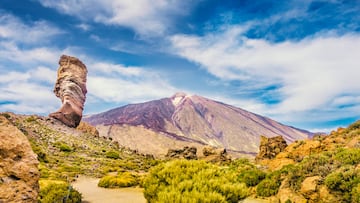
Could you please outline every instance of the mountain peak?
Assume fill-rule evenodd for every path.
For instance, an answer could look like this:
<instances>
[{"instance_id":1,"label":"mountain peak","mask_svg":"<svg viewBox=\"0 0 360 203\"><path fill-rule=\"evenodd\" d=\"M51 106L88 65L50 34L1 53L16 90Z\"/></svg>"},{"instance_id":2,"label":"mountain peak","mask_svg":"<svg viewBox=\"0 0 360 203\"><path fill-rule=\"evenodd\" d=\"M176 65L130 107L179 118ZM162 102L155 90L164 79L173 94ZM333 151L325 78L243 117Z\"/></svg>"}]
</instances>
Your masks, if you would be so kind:
<instances>
[{"instance_id":1,"label":"mountain peak","mask_svg":"<svg viewBox=\"0 0 360 203\"><path fill-rule=\"evenodd\" d=\"M182 103L183 100L192 96L183 92L178 92L176 93L171 97L170 98L174 106L177 106Z\"/></svg>"},{"instance_id":2,"label":"mountain peak","mask_svg":"<svg viewBox=\"0 0 360 203\"><path fill-rule=\"evenodd\" d=\"M117 141L123 146L127 146L133 149L139 150L143 153L151 153L166 154L168 148L189 146L194 144L203 146L207 145L219 147L245 154L256 154L258 150L261 135L268 137L272 137L280 135L289 143L299 139L307 138L311 133L287 126L265 117L249 112L245 110L208 99L200 96L187 94L182 92L174 94L172 97L147 102L139 104L134 104L121 107L99 114L84 118L85 121L97 126L100 136L109 137Z\"/></svg>"}]
</instances>

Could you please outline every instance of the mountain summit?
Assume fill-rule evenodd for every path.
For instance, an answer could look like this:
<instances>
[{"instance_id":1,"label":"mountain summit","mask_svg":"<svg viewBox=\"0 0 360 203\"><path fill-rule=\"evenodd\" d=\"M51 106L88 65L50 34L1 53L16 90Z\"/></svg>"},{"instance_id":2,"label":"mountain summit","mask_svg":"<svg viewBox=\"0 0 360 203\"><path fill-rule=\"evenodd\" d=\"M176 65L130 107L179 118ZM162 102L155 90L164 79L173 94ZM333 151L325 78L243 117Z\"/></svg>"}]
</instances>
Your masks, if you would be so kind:
<instances>
[{"instance_id":1,"label":"mountain summit","mask_svg":"<svg viewBox=\"0 0 360 203\"><path fill-rule=\"evenodd\" d=\"M140 152L160 155L166 153L169 148L173 148L191 145L202 146L207 145L224 148L230 151L252 154L257 153L260 141L260 136L273 137L279 135L283 136L286 141L290 143L296 140L307 138L311 133L307 131L298 129L281 124L273 120L247 111L236 107L195 95L190 95L183 93L177 93L171 97L137 104L131 104L84 118L85 121L96 126L102 136L111 138L123 146L138 150Z\"/></svg>"}]
</instances>

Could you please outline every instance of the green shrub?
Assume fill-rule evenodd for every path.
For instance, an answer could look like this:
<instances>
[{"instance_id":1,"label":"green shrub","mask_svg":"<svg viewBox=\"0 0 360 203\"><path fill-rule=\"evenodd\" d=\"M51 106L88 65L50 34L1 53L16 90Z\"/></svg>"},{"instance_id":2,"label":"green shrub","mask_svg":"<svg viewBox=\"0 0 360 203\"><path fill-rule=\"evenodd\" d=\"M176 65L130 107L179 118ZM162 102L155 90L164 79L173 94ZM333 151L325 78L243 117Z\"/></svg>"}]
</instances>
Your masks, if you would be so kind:
<instances>
[{"instance_id":1,"label":"green shrub","mask_svg":"<svg viewBox=\"0 0 360 203\"><path fill-rule=\"evenodd\" d=\"M135 186L139 184L138 177L135 175L128 172L124 172L117 175L111 175L105 176L102 178L100 180L98 184L99 187L110 188L115 188L128 187Z\"/></svg>"},{"instance_id":2,"label":"green shrub","mask_svg":"<svg viewBox=\"0 0 360 203\"><path fill-rule=\"evenodd\" d=\"M190 192L186 191L179 195L176 190L165 190L167 191L159 192L159 195L158 193L159 198L157 202L164 202L171 203L169 202L178 203L188 202L188 203L192 202L197 203L195 202L202 203L225 203L227 202L225 198L225 197L218 193L214 192L205 193L197 191L192 191Z\"/></svg>"},{"instance_id":3,"label":"green shrub","mask_svg":"<svg viewBox=\"0 0 360 203\"><path fill-rule=\"evenodd\" d=\"M350 125L349 124L348 130L353 130L360 129L360 120L358 121L357 121L353 123Z\"/></svg>"},{"instance_id":4,"label":"green shrub","mask_svg":"<svg viewBox=\"0 0 360 203\"><path fill-rule=\"evenodd\" d=\"M336 153L335 158L336 160L343 164L346 164L355 165L360 163L360 149L356 148L353 148L349 149L343 149L338 151L340 152Z\"/></svg>"},{"instance_id":5,"label":"green shrub","mask_svg":"<svg viewBox=\"0 0 360 203\"><path fill-rule=\"evenodd\" d=\"M38 158L39 161L41 162L48 163L48 161L46 153L42 148L40 145L38 145L34 139L30 138L29 141L33 151L37 154Z\"/></svg>"},{"instance_id":6,"label":"green shrub","mask_svg":"<svg viewBox=\"0 0 360 203\"><path fill-rule=\"evenodd\" d=\"M239 183L236 179L237 175L235 172L228 169L223 169L218 166L198 160L176 160L161 164L151 169L150 174L144 179L144 195L148 202L237 202L248 195L248 189L244 183Z\"/></svg>"},{"instance_id":7,"label":"green shrub","mask_svg":"<svg viewBox=\"0 0 360 203\"><path fill-rule=\"evenodd\" d=\"M61 181L45 180L41 180L40 183L39 202L44 203L81 203L81 195L77 190L73 189L70 185L65 182Z\"/></svg>"},{"instance_id":8,"label":"green shrub","mask_svg":"<svg viewBox=\"0 0 360 203\"><path fill-rule=\"evenodd\" d=\"M256 186L259 182L265 178L266 174L260 170L247 159L243 158L232 161L229 166L230 170L235 171L238 175L238 181L241 182L245 183L248 187L252 186Z\"/></svg>"},{"instance_id":9,"label":"green shrub","mask_svg":"<svg viewBox=\"0 0 360 203\"><path fill-rule=\"evenodd\" d=\"M300 166L296 165L289 170L288 169L287 182L289 186L289 187L295 191L299 191L301 187L301 184L304 180L306 176L306 175L303 171Z\"/></svg>"},{"instance_id":10,"label":"green shrub","mask_svg":"<svg viewBox=\"0 0 360 203\"><path fill-rule=\"evenodd\" d=\"M68 145L64 143L62 143L59 147L60 151L66 152L70 152L74 150Z\"/></svg>"},{"instance_id":11,"label":"green shrub","mask_svg":"<svg viewBox=\"0 0 360 203\"><path fill-rule=\"evenodd\" d=\"M295 191L299 191L301 187L301 184L306 177L315 176L319 175L322 177L326 177L332 171L333 171L336 166L333 162L334 162L331 158L331 154L327 153L322 153L320 154L316 154L305 158L299 163L295 165L289 165L284 167L279 171L282 175L287 176L287 183L291 189Z\"/></svg>"},{"instance_id":12,"label":"green shrub","mask_svg":"<svg viewBox=\"0 0 360 203\"><path fill-rule=\"evenodd\" d=\"M58 148L60 151L65 152L69 152L73 151L73 148L65 143L63 142L57 142L53 144L55 145L54 146Z\"/></svg>"},{"instance_id":13,"label":"green shrub","mask_svg":"<svg viewBox=\"0 0 360 203\"><path fill-rule=\"evenodd\" d=\"M357 186L353 187L351 195L352 201L352 203L359 203L360 201L360 184L357 184Z\"/></svg>"},{"instance_id":14,"label":"green shrub","mask_svg":"<svg viewBox=\"0 0 360 203\"><path fill-rule=\"evenodd\" d=\"M34 116L29 116L31 117L26 118L25 121L26 122L34 122L38 119Z\"/></svg>"},{"instance_id":15,"label":"green shrub","mask_svg":"<svg viewBox=\"0 0 360 203\"><path fill-rule=\"evenodd\" d=\"M304 175L309 176L319 175L323 177L327 175L332 171L334 166L333 161L331 157L331 154L327 153L320 153L322 154L318 154L312 155L303 159L299 165L301 171Z\"/></svg>"},{"instance_id":16,"label":"green shrub","mask_svg":"<svg viewBox=\"0 0 360 203\"><path fill-rule=\"evenodd\" d=\"M350 202L352 198L353 190L358 190L356 189L360 181L360 171L354 167L344 167L328 175L325 179L325 185L332 191L338 194L344 199L344 201ZM357 198L356 195L355 198Z\"/></svg>"},{"instance_id":17,"label":"green shrub","mask_svg":"<svg viewBox=\"0 0 360 203\"><path fill-rule=\"evenodd\" d=\"M267 197L272 196L276 194L277 194L278 190L280 186L280 182L274 179L272 179L266 178L257 185L256 189L256 193L258 196Z\"/></svg>"},{"instance_id":18,"label":"green shrub","mask_svg":"<svg viewBox=\"0 0 360 203\"><path fill-rule=\"evenodd\" d=\"M119 153L115 151L108 151L110 152L106 152L106 157L108 158L115 159L119 159L120 157Z\"/></svg>"},{"instance_id":19,"label":"green shrub","mask_svg":"<svg viewBox=\"0 0 360 203\"><path fill-rule=\"evenodd\" d=\"M264 179L266 174L260 170L258 169L251 169L246 171L245 171L241 173L240 174L238 177L238 181L243 182L249 187L252 186L256 186L260 181Z\"/></svg>"},{"instance_id":20,"label":"green shrub","mask_svg":"<svg viewBox=\"0 0 360 203\"><path fill-rule=\"evenodd\" d=\"M6 113L1 113L1 115L8 119L12 118L11 117L10 114Z\"/></svg>"}]
</instances>

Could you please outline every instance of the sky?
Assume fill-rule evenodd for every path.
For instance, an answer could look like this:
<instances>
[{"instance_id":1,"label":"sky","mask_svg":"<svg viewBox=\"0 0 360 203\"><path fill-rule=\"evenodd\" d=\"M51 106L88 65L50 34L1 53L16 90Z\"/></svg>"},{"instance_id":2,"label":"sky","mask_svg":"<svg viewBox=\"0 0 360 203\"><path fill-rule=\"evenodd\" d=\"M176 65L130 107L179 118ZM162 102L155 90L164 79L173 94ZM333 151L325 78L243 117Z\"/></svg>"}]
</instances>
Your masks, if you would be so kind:
<instances>
[{"instance_id":1,"label":"sky","mask_svg":"<svg viewBox=\"0 0 360 203\"><path fill-rule=\"evenodd\" d=\"M35 114L46 115L57 110L62 102L52 93L55 84L59 58L63 54L74 56L80 59L88 68L87 87L88 91L84 114L94 114L131 103L138 103L172 96L177 92L199 95L238 107L268 117L285 124L315 132L319 131L326 132L341 126L345 127L360 118L360 0L221 0L39 0L0 0L0 112L7 111L23 114Z\"/></svg>"}]
</instances>

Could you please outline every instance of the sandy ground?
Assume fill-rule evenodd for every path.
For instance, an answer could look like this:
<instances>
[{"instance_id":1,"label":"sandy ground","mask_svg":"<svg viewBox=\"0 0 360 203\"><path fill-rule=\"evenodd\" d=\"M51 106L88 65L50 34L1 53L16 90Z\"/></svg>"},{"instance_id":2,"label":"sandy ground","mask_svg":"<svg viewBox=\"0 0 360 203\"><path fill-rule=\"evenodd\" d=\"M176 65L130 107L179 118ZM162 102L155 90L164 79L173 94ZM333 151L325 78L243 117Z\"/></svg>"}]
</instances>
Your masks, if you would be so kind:
<instances>
[{"instance_id":1,"label":"sandy ground","mask_svg":"<svg viewBox=\"0 0 360 203\"><path fill-rule=\"evenodd\" d=\"M245 198L247 199L240 201L240 203L267 203L270 201L259 199L249 198Z\"/></svg>"},{"instance_id":2,"label":"sandy ground","mask_svg":"<svg viewBox=\"0 0 360 203\"><path fill-rule=\"evenodd\" d=\"M97 182L98 184L99 179L87 177L79 177L76 182L71 185L78 190L82 195L83 203L119 203L117 202L126 203L146 203L146 200L143 195L143 189L139 188L132 188L112 189L108 189L97 187Z\"/></svg>"}]
</instances>

